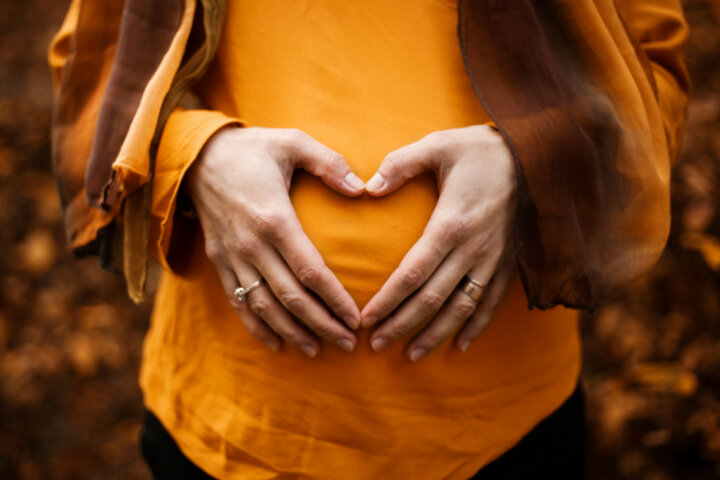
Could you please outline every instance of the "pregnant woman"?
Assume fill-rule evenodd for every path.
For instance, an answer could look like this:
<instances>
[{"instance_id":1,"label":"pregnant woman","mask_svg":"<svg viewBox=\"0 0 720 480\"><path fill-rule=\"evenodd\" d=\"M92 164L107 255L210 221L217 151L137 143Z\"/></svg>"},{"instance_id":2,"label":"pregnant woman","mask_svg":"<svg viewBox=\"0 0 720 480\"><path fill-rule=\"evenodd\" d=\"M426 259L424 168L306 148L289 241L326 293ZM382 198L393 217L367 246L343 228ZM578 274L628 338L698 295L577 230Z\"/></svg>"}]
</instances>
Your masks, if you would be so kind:
<instances>
[{"instance_id":1,"label":"pregnant woman","mask_svg":"<svg viewBox=\"0 0 720 480\"><path fill-rule=\"evenodd\" d=\"M686 29L678 3L668 0L625 2L515 2L460 2L453 0L362 1L229 1L223 17L219 2L127 2L122 22L120 7L76 0L51 49L50 61L60 85L55 126L55 159L73 247L107 243L112 225L124 224L125 272L132 288L142 281L144 252L149 251L164 267L144 351L140 380L149 413L142 448L156 478L264 478L421 479L518 478L528 475L581 478L583 417L579 388L580 356L577 313L564 307L592 307L648 268L661 252L668 226L668 170L683 120L687 83L681 55ZM171 99L187 85L192 79L196 106L174 106Z\"/></svg>"}]
</instances>

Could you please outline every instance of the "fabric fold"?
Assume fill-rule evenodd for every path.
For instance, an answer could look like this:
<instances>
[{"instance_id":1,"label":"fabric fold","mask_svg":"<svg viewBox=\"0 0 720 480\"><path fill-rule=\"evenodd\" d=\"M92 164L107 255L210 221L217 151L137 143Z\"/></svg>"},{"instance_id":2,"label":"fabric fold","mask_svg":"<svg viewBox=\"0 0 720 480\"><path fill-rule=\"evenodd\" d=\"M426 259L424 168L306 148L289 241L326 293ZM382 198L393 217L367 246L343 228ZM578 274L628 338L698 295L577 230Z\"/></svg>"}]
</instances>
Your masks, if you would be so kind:
<instances>
[{"instance_id":1,"label":"fabric fold","mask_svg":"<svg viewBox=\"0 0 720 480\"><path fill-rule=\"evenodd\" d=\"M65 215L65 226L71 248L78 254L100 254L103 266L123 270L128 283L128 293L136 302L144 299L148 265L148 252L154 157L165 122L185 90L201 76L214 54L224 11L224 2L220 0L127 0L123 2L106 2L99 0L74 0L63 25L50 46L49 59L56 86L56 96L52 128L53 162Z\"/></svg>"},{"instance_id":2,"label":"fabric fold","mask_svg":"<svg viewBox=\"0 0 720 480\"><path fill-rule=\"evenodd\" d=\"M150 254L166 269L175 270L182 258L177 262L172 262L168 257L173 229L176 222L176 213L177 201L185 174L192 165L207 141L214 133L228 125L242 126L242 121L225 115L220 112L208 110L189 110L178 106L173 112L166 123L157 153L157 164L154 174L154 191L151 212ZM183 257L183 253L178 253L175 257ZM184 240L191 235L181 235ZM198 222L193 222L196 228Z\"/></svg>"},{"instance_id":3,"label":"fabric fold","mask_svg":"<svg viewBox=\"0 0 720 480\"><path fill-rule=\"evenodd\" d=\"M459 36L467 69L478 96L512 150L517 171L518 191L514 234L517 260L530 307L549 308L559 304L575 308L593 308L610 298L653 265L664 248L670 225L669 184L671 146L668 142L679 134L666 135L665 125L646 53L635 47L612 0L595 2L460 0ZM676 114L683 112L686 95L682 95ZM688 87L681 70L679 85Z\"/></svg>"}]
</instances>

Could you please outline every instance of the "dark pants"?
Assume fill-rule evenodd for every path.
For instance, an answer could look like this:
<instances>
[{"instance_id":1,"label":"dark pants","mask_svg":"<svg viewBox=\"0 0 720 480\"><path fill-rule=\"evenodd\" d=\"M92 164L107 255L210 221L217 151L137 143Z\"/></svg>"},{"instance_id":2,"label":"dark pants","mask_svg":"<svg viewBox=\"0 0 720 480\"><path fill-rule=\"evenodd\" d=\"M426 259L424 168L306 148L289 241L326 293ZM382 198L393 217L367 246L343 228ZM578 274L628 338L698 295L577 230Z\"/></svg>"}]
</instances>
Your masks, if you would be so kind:
<instances>
[{"instance_id":1,"label":"dark pants","mask_svg":"<svg viewBox=\"0 0 720 480\"><path fill-rule=\"evenodd\" d=\"M471 480L508 480L532 478L550 478L562 480L580 480L584 478L585 458L585 417L584 396L583 389L579 386L569 399L548 417L541 422L506 453L480 470ZM156 480L205 480L213 479L184 456L173 439L154 415L147 410L145 421L140 440L142 453Z\"/></svg>"}]
</instances>

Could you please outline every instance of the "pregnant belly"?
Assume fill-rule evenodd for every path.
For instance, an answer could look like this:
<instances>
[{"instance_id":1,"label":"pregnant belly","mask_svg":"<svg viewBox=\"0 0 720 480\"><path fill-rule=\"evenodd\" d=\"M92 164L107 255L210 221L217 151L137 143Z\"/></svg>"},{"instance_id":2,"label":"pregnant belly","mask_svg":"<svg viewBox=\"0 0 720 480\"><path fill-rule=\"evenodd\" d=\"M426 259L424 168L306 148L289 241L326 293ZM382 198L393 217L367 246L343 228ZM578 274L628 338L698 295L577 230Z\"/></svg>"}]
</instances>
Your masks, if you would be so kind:
<instances>
[{"instance_id":1,"label":"pregnant belly","mask_svg":"<svg viewBox=\"0 0 720 480\"><path fill-rule=\"evenodd\" d=\"M299 171L293 180L290 195L299 219L311 241L315 244L328 266L336 275L361 308L379 289L422 233L437 202L437 191L434 177L430 174L424 175L410 181L395 193L383 198L374 198L366 195L356 198L348 198L336 193L315 177Z\"/></svg>"}]
</instances>

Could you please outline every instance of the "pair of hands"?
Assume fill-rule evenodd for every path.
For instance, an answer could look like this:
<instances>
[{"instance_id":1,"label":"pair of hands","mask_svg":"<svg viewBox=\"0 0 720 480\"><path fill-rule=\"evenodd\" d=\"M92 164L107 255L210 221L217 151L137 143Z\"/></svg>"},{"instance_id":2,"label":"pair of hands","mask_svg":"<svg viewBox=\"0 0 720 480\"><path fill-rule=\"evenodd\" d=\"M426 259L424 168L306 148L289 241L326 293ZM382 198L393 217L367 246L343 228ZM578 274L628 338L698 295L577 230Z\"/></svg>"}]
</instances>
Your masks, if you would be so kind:
<instances>
[{"instance_id":1,"label":"pair of hands","mask_svg":"<svg viewBox=\"0 0 720 480\"><path fill-rule=\"evenodd\" d=\"M204 234L206 254L216 267L229 300L251 334L277 352L285 340L313 358L319 351L321 338L351 352L357 345L354 329L378 325L369 338L373 349L379 351L423 322L430 322L407 346L407 356L416 362L462 326L456 337L456 346L465 351L487 326L514 273L514 260L510 238L515 205L516 180L511 154L499 134L489 126L479 125L431 133L422 139L389 154L366 185L352 171L343 157L299 130L226 127L212 136L186 176L186 188L196 208ZM374 196L389 195L409 179L426 171L434 171L438 182L439 200L423 233L379 291L360 311L304 232L288 196L293 171L298 168L306 170L343 195L354 197L367 193ZM466 275L488 286L482 299L477 303L457 288ZM240 302L233 293L240 284L247 287L261 277L265 282Z\"/></svg>"}]
</instances>

